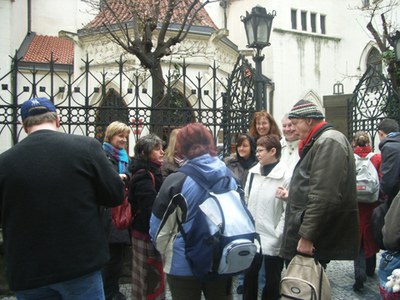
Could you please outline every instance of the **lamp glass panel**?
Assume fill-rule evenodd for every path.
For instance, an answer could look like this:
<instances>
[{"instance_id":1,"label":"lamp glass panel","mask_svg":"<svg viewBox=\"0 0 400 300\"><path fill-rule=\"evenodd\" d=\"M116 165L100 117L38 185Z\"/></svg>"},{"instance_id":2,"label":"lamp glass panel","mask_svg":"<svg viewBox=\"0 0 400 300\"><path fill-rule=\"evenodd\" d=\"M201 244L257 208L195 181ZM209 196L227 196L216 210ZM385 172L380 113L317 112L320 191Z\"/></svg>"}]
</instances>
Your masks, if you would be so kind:
<instances>
[{"instance_id":1,"label":"lamp glass panel","mask_svg":"<svg viewBox=\"0 0 400 300\"><path fill-rule=\"evenodd\" d=\"M394 46L395 56L397 61L400 61L400 34L399 36L395 42L395 48Z\"/></svg>"},{"instance_id":2,"label":"lamp glass panel","mask_svg":"<svg viewBox=\"0 0 400 300\"><path fill-rule=\"evenodd\" d=\"M265 17L259 17L258 19L257 36L257 40L258 44L267 44L268 42L269 37L268 34L268 25L267 21Z\"/></svg>"},{"instance_id":3,"label":"lamp glass panel","mask_svg":"<svg viewBox=\"0 0 400 300\"><path fill-rule=\"evenodd\" d=\"M270 36L272 28L273 17L271 15L269 18L268 16L267 23L267 31L268 29L267 38L267 45L269 42Z\"/></svg>"},{"instance_id":4,"label":"lamp glass panel","mask_svg":"<svg viewBox=\"0 0 400 300\"><path fill-rule=\"evenodd\" d=\"M252 21L253 21L251 17L245 22L245 27L248 43L249 46L253 44L255 40L254 33L254 31Z\"/></svg>"}]
</instances>

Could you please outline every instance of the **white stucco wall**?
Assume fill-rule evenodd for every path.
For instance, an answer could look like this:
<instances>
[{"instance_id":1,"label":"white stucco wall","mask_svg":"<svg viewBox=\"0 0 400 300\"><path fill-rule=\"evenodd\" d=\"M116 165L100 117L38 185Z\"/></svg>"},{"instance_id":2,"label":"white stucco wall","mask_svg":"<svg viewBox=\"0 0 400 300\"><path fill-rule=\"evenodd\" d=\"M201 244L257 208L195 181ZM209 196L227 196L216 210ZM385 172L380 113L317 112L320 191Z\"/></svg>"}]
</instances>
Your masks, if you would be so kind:
<instances>
[{"instance_id":1,"label":"white stucco wall","mask_svg":"<svg viewBox=\"0 0 400 300\"><path fill-rule=\"evenodd\" d=\"M240 20L240 16L245 15L246 11L251 12L252 7L259 5L265 7L268 13L275 9L277 15L273 22L273 31L270 38L271 46L264 48L262 52L265 56L262 67L263 74L270 78L275 84L273 114L278 121L292 106L298 100L307 96L310 92L322 102L322 96L332 94L334 83L341 82L344 86L344 93L352 93L360 77L365 72L365 55L374 43L366 27L368 20L367 12L355 8L361 5L361 0L338 1L334 0L311 0L293 1L271 0L264 1L258 0L228 0L227 20L229 32L229 38L242 49L246 49L247 42L243 24ZM307 11L308 17L308 28L310 28L310 12L326 16L326 34L318 34L319 24L317 17L317 33L306 32L291 29L291 8L298 10L298 29L301 25L300 18L300 11ZM213 16L222 18L222 8L214 4L214 7L208 6L208 10L214 10ZM393 21L397 21L398 12L392 12L386 16ZM380 30L379 19L377 19L376 28ZM219 19L216 23L223 24L223 20ZM214 11L219 9L219 13Z\"/></svg>"},{"instance_id":2,"label":"white stucco wall","mask_svg":"<svg viewBox=\"0 0 400 300\"><path fill-rule=\"evenodd\" d=\"M93 10L86 4L80 0L67 0L69 1L61 0L32 0L32 31L42 35L46 35L57 36L60 30L75 32L80 28L82 28L93 16Z\"/></svg>"},{"instance_id":3,"label":"white stucco wall","mask_svg":"<svg viewBox=\"0 0 400 300\"><path fill-rule=\"evenodd\" d=\"M274 9L277 14L273 22L273 30L270 41L272 46L264 48L263 74L269 77L275 84L273 114L278 121L289 110L296 101L304 97L308 97L322 105L322 96L332 94L334 83L341 82L344 86L344 93L352 93L360 77L364 73L366 55L374 43L366 27L368 20L368 13L355 8L361 4L361 0L304 0L300 1L276 0L227 0L227 26L229 34L228 38L236 44L240 50L249 50L245 47L247 43L243 23L239 20L241 16L258 4L265 7L269 13ZM58 35L60 30L75 32L92 18L89 8L80 0L32 0L32 31L42 35ZM14 1L0 1L0 33L2 37L0 41L0 77L9 72L10 62L9 55L14 55L26 35L28 26L26 1L18 0ZM231 71L234 63L232 49L219 42L212 43L207 39L198 38L195 42L188 40L177 47L182 49L191 42L196 46L206 47L209 53L187 58L187 63L191 64L189 71L190 76L196 76L200 73L206 78L212 71L207 67L215 58L220 65L220 76L223 77ZM110 55L119 56L120 50L110 45L98 46L99 39L95 37L90 41L80 40L75 48L75 72L79 75L82 67L81 58L85 58L87 52L97 62L99 72L108 67L106 62ZM291 8L326 16L326 34L306 32L291 29ZM218 28L224 28L224 10L218 1L205 6ZM398 9L386 14L386 18L398 26L399 7ZM172 55L164 60L164 71L167 72L169 63L179 62L180 58ZM374 20L375 28L381 31L380 18ZM128 59L131 64L137 63L137 59L131 55ZM298 17L298 28L300 28L300 17ZM113 70L107 70L111 75Z\"/></svg>"},{"instance_id":4,"label":"white stucco wall","mask_svg":"<svg viewBox=\"0 0 400 300\"><path fill-rule=\"evenodd\" d=\"M25 37L27 30L27 14L26 1L0 1L0 37L1 35L0 44L0 75L9 72L11 61L9 55L14 56L16 51Z\"/></svg>"}]
</instances>

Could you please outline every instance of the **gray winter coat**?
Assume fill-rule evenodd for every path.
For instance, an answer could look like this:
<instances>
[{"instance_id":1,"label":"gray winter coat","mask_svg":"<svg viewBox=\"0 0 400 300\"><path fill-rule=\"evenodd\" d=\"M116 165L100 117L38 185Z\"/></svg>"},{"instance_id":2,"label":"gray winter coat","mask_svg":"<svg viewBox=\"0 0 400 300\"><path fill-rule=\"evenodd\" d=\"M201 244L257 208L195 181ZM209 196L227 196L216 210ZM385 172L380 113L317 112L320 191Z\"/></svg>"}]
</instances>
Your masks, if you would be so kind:
<instances>
[{"instance_id":1,"label":"gray winter coat","mask_svg":"<svg viewBox=\"0 0 400 300\"><path fill-rule=\"evenodd\" d=\"M295 255L298 242L301 237L313 241L316 250L315 255L318 260L351 260L356 257L359 247L359 228L358 211L356 197L356 189L355 166L353 151L345 136L338 131L332 129L331 125L325 125L316 133L310 143L304 147L302 155L294 171L289 189L289 197L286 211L284 235L281 251L281 256L289 260Z\"/></svg>"},{"instance_id":2,"label":"gray winter coat","mask_svg":"<svg viewBox=\"0 0 400 300\"><path fill-rule=\"evenodd\" d=\"M400 250L400 217L399 219L400 211L400 194L397 195L393 200L388 211L385 216L385 224L382 229L383 241L384 245L387 250Z\"/></svg>"}]
</instances>

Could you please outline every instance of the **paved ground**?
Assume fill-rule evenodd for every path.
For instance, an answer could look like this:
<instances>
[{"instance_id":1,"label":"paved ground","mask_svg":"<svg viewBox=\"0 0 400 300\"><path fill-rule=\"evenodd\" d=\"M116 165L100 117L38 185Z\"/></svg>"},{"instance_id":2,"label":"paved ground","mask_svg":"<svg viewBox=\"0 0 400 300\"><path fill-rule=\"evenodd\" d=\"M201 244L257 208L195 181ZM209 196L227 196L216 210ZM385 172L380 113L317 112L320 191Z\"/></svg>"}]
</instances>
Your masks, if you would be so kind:
<instances>
[{"instance_id":1,"label":"paved ground","mask_svg":"<svg viewBox=\"0 0 400 300\"><path fill-rule=\"evenodd\" d=\"M332 300L375 300L380 299L379 297L378 280L377 275L368 278L364 288L363 293L356 293L351 289L354 282L353 267L353 261L333 261L328 264L327 273L330 280L332 291ZM123 284L121 291L129 298L127 299L132 300L130 294L130 288L129 284ZM8 296L0 296L0 299L5 300L14 300L16 297ZM234 300L242 299L241 295L234 294ZM168 293L167 300L172 299Z\"/></svg>"}]
</instances>

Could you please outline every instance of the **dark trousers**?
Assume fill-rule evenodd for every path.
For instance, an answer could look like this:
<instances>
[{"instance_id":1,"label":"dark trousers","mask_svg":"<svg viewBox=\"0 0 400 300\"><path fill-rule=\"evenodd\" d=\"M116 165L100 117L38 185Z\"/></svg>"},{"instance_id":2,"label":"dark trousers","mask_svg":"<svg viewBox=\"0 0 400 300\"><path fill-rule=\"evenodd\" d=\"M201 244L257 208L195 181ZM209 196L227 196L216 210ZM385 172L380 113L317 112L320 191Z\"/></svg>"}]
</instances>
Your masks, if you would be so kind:
<instances>
[{"instance_id":1,"label":"dark trousers","mask_svg":"<svg viewBox=\"0 0 400 300\"><path fill-rule=\"evenodd\" d=\"M366 261L364 253L364 249L361 245L358 256L354 261L354 268L355 278L356 282L365 282L366 280Z\"/></svg>"},{"instance_id":2,"label":"dark trousers","mask_svg":"<svg viewBox=\"0 0 400 300\"><path fill-rule=\"evenodd\" d=\"M102 274L104 289L105 296L106 300L112 299L115 294L119 292L119 280L122 274L123 264L124 258L126 254L127 249L127 245L124 243L110 243L109 245L110 259L107 264L103 266L102 270Z\"/></svg>"},{"instance_id":3,"label":"dark trousers","mask_svg":"<svg viewBox=\"0 0 400 300\"><path fill-rule=\"evenodd\" d=\"M204 294L204 298L208 300L232 300L232 277L226 277L216 278L212 280L206 281L200 281L194 277L184 276L175 276L167 274L167 280L171 293L173 300L200 300L202 292Z\"/></svg>"},{"instance_id":4,"label":"dark trousers","mask_svg":"<svg viewBox=\"0 0 400 300\"><path fill-rule=\"evenodd\" d=\"M264 267L265 271L265 281L263 289L262 294L262 300L276 300L280 298L280 286L281 274L283 269L284 261L281 257L276 256L272 256L257 254L252 264L245 274L243 286L244 290L243 295L243 300L257 300L258 292L258 276L260 268ZM263 264L263 258L264 260L264 266Z\"/></svg>"}]
</instances>

